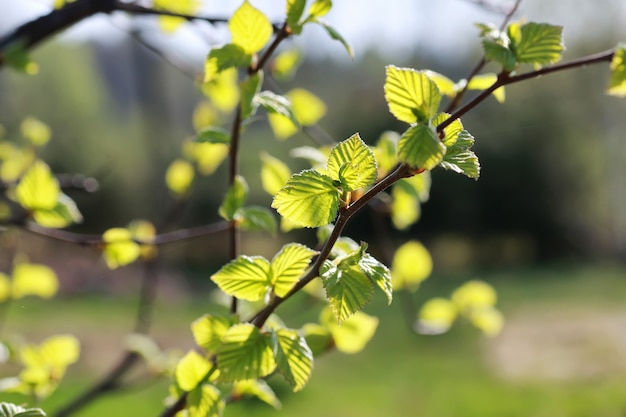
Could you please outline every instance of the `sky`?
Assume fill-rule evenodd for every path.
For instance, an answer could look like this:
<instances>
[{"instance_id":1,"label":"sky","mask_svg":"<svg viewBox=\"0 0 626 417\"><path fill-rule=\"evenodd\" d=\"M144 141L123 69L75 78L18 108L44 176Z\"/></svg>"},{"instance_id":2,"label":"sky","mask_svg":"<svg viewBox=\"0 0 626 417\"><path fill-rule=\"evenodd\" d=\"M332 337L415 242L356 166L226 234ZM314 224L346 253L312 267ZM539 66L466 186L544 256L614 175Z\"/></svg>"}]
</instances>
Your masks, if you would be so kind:
<instances>
[{"instance_id":1,"label":"sky","mask_svg":"<svg viewBox=\"0 0 626 417\"><path fill-rule=\"evenodd\" d=\"M399 55L415 49L429 49L441 55L466 53L478 44L474 22L492 22L499 25L502 16L479 7L471 0L396 0L374 1L352 0L335 0L333 10L325 19L339 31L355 49L357 55L369 48L374 48L389 56ZM564 25L566 42L579 40L581 36L590 36L597 32L600 27L605 34L609 30L613 39L620 38L625 40L626 0L523 0L516 18ZM124 38L125 31L137 26L149 28L153 19L145 17L138 19L130 19L125 15L117 14L113 16L97 16L81 23L63 34L60 39L66 41L81 41L87 39L111 42ZM213 29L202 23L194 23L179 31L167 42L172 48L192 55L199 50L205 54L207 37L211 42L222 43L228 40L224 29ZM0 35L19 24L50 11L52 0L0 0ZM327 35L319 28L306 29L302 41L305 49L316 55L346 56L341 44L327 40ZM209 16L227 16L241 4L241 0L203 0L202 14ZM272 21L280 22L284 15L284 0L250 0L253 5L265 12ZM493 4L506 8L512 6L512 0L488 0Z\"/></svg>"}]
</instances>

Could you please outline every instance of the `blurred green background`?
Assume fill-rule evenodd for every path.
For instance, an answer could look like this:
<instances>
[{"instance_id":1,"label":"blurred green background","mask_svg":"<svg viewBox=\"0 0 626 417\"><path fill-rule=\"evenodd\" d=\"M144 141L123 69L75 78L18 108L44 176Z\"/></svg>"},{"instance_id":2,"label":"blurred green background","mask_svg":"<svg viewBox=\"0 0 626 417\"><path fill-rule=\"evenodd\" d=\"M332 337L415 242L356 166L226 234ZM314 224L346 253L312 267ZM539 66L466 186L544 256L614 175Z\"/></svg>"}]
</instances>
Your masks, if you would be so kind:
<instances>
[{"instance_id":1,"label":"blurred green background","mask_svg":"<svg viewBox=\"0 0 626 417\"><path fill-rule=\"evenodd\" d=\"M392 246L411 238L424 242L434 256L435 272L412 300L418 305L430 296L447 295L464 280L480 277L496 287L507 323L502 335L487 340L465 323L455 327L449 334L434 337L414 335L405 325L402 298L387 309L379 299L365 311L382 317L378 333L366 351L353 357L334 353L317 361L312 381L303 392L293 395L278 381L273 381L284 404L284 415L372 416L377 415L466 416L626 416L626 311L624 307L626 243L626 102L603 95L609 72L604 64L554 75L508 87L505 105L489 100L462 120L474 137L483 172L478 182L441 170L433 171L433 188L419 223L406 232L393 235ZM181 143L193 134L192 113L204 96L191 79L127 35L129 31L154 30L149 20L112 16L108 30L86 21L81 33L43 44L31 54L41 69L33 78L4 69L0 73L0 122L9 134L17 134L22 118L33 115L51 126L54 137L41 156L59 173L81 174L98 179L100 187L95 193L71 192L86 219L75 231L97 233L140 217L158 223L173 204L163 180L167 165L181 154ZM372 145L383 131L403 129L388 113L382 91L385 64L433 69L455 79L464 77L480 58L480 45L471 24L475 21L500 21L502 17L463 0L446 0L435 6L426 1L389 3L379 16L415 14L417 30L408 22L359 20L360 15L338 5L332 22L340 31L344 20L357 54L351 62L333 42L314 33L304 35L305 61L293 81L279 85L285 91L296 85L311 90L325 101L330 111L311 135L322 140L343 140L357 131ZM82 340L84 358L46 405L52 410L113 364L131 327L140 271L132 267L110 273L95 252L11 232L0 234L2 271L10 270L12 251L27 252L31 261L50 264L60 276L63 294L54 301L27 300L11 307L4 330L38 340L55 333L73 332ZM209 275L228 259L222 235L163 248L154 336L164 346L185 349L192 345L188 323L211 308ZM519 18L565 24L566 59L608 49L626 38L624 4L620 0L596 3L529 0L522 3ZM265 120L258 120L243 135L241 168L251 187L251 203L269 204L270 200L259 184L260 150L285 158L293 145L315 145L305 134L282 142L275 140ZM104 398L78 415L93 416L117 414L152 417L159 411L168 386L163 383ZM190 226L218 221L217 210L225 189L226 172L223 166L213 176L200 179L176 226ZM174 61L200 72L208 44L221 41L222 31L193 24L194 41L158 36L145 40L169 54ZM271 257L283 243L297 239L314 246L312 233L294 232L274 239L258 233L243 237L244 253ZM377 239L372 226L372 213L357 215L345 235L368 242L373 255L384 257L388 242ZM0 7L0 36L13 28L22 8L47 6L35 1L6 0ZM276 415L268 406L253 402L231 406L226 415ZM388 47L375 43L377 23ZM284 316L301 311L295 306L285 306ZM304 167L301 162L288 160L293 171ZM434 17L443 15L450 22L442 27ZM276 7L259 1L259 7L274 11ZM130 409L114 408L117 400ZM363 10L363 19L377 15Z\"/></svg>"}]
</instances>

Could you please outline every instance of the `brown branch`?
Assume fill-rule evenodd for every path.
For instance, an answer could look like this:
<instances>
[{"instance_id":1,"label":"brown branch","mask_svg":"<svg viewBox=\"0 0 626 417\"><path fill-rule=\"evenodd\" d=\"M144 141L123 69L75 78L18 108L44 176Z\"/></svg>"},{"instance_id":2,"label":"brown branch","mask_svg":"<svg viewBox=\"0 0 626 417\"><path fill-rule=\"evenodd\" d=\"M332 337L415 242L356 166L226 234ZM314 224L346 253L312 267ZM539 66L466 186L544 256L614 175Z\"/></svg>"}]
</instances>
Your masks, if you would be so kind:
<instances>
[{"instance_id":1,"label":"brown branch","mask_svg":"<svg viewBox=\"0 0 626 417\"><path fill-rule=\"evenodd\" d=\"M512 76L505 72L501 73L495 83L475 97L470 101L453 113L445 120L436 127L437 132L441 132L453 122L467 113L487 98L494 91L500 87L538 77L544 75L603 62L611 62L614 56L615 50L611 50L595 54L554 65L545 67L534 71Z\"/></svg>"}]
</instances>

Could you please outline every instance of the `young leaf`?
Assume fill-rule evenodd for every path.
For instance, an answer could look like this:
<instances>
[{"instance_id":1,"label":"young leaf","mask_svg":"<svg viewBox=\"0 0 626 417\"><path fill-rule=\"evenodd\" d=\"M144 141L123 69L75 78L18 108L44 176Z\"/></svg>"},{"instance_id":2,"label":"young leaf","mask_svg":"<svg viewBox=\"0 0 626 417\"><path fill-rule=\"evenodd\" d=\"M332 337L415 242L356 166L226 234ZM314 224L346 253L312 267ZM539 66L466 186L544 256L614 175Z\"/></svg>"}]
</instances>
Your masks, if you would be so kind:
<instances>
[{"instance_id":1,"label":"young leaf","mask_svg":"<svg viewBox=\"0 0 626 417\"><path fill-rule=\"evenodd\" d=\"M361 139L358 133L354 133L351 137L332 148L328 161L328 171L333 178L339 180L344 191L351 191L366 187L376 182L378 171L375 157L372 151Z\"/></svg>"},{"instance_id":2,"label":"young leaf","mask_svg":"<svg viewBox=\"0 0 626 417\"><path fill-rule=\"evenodd\" d=\"M423 70L424 74L426 75L435 83L441 94L450 97L454 96L457 92L457 86L452 80L445 76L439 73L429 70Z\"/></svg>"},{"instance_id":3,"label":"young leaf","mask_svg":"<svg viewBox=\"0 0 626 417\"><path fill-rule=\"evenodd\" d=\"M225 129L218 127L213 126L209 126L202 129L198 132L195 138L195 142L202 143L223 144L230 145L230 134Z\"/></svg>"},{"instance_id":4,"label":"young leaf","mask_svg":"<svg viewBox=\"0 0 626 417\"><path fill-rule=\"evenodd\" d=\"M472 310L469 318L472 324L481 330L485 334L488 336L494 336L501 332L504 325L504 315L497 309L490 306L486 306L484 307Z\"/></svg>"},{"instance_id":5,"label":"young leaf","mask_svg":"<svg viewBox=\"0 0 626 417\"><path fill-rule=\"evenodd\" d=\"M314 22L322 27L328 34L333 40L337 40L341 43L348 54L352 60L354 57L354 52L352 47L344 37L334 28L330 25L324 21L320 19L315 19ZM325 0L321 0L322 2Z\"/></svg>"},{"instance_id":6,"label":"young leaf","mask_svg":"<svg viewBox=\"0 0 626 417\"><path fill-rule=\"evenodd\" d=\"M257 107L257 103L253 101L255 97L259 92L263 82L263 72L260 70L240 83L241 95L241 117L243 121L256 113Z\"/></svg>"},{"instance_id":7,"label":"young leaf","mask_svg":"<svg viewBox=\"0 0 626 417\"><path fill-rule=\"evenodd\" d=\"M311 228L323 226L332 222L337 214L339 203L339 194L332 178L313 170L305 170L298 174L293 175L286 184L273 199L272 206L283 216L298 225Z\"/></svg>"},{"instance_id":8,"label":"young leaf","mask_svg":"<svg viewBox=\"0 0 626 417\"><path fill-rule=\"evenodd\" d=\"M351 268L341 269L335 266L332 266L324 272L321 276L332 310L339 325L347 318L363 308L367 303L371 301L373 294L373 285L370 279L361 272Z\"/></svg>"},{"instance_id":9,"label":"young leaf","mask_svg":"<svg viewBox=\"0 0 626 417\"><path fill-rule=\"evenodd\" d=\"M261 178L263 189L269 194L273 196L277 194L280 189L287 183L291 175L291 171L287 165L279 159L272 156L264 152L262 152L260 156L262 161Z\"/></svg>"},{"instance_id":10,"label":"young leaf","mask_svg":"<svg viewBox=\"0 0 626 417\"><path fill-rule=\"evenodd\" d=\"M220 378L226 382L230 382L260 378L268 375L273 372L276 367L272 345L269 335L261 333L258 328L251 324L246 323L236 325L230 328L223 337L223 343L219 348L217 354L217 359L218 367L221 372Z\"/></svg>"},{"instance_id":11,"label":"young leaf","mask_svg":"<svg viewBox=\"0 0 626 417\"><path fill-rule=\"evenodd\" d=\"M444 129L444 138L441 140L446 147L452 146L457 140L459 133L463 130L463 126L460 119L455 119L451 124ZM449 118L450 114L446 113L439 113L433 118L432 123L433 126L436 126L443 122Z\"/></svg>"},{"instance_id":12,"label":"young leaf","mask_svg":"<svg viewBox=\"0 0 626 417\"><path fill-rule=\"evenodd\" d=\"M409 241L401 246L397 249L392 262L391 273L393 280L393 285L394 289L406 289L410 291L415 291L421 282L425 280L431 274L433 266L432 257L426 248L420 243L416 241Z\"/></svg>"},{"instance_id":13,"label":"young leaf","mask_svg":"<svg viewBox=\"0 0 626 417\"><path fill-rule=\"evenodd\" d=\"M187 193L193 181L195 174L193 167L189 162L181 159L177 159L171 163L166 172L166 184L171 192L177 196L181 196Z\"/></svg>"},{"instance_id":14,"label":"young leaf","mask_svg":"<svg viewBox=\"0 0 626 417\"><path fill-rule=\"evenodd\" d=\"M458 138L455 144L448 148L443 160L441 163L441 167L445 169L460 173L470 178L477 180L480 174L480 165L477 157L474 152L470 150L474 142L474 139L469 132L464 130L458 134Z\"/></svg>"},{"instance_id":15,"label":"young leaf","mask_svg":"<svg viewBox=\"0 0 626 417\"><path fill-rule=\"evenodd\" d=\"M538 66L558 62L561 58L563 50L562 31L562 26L558 26L542 23L529 22L520 26L519 23L514 23L508 26L508 34L512 42L511 49L515 55L517 62L524 63L530 63Z\"/></svg>"},{"instance_id":16,"label":"young leaf","mask_svg":"<svg viewBox=\"0 0 626 417\"><path fill-rule=\"evenodd\" d=\"M493 287L485 282L477 280L473 280L467 282L455 290L452 296L452 300L460 311L467 312L475 308L481 308L487 306L491 307L495 305L497 300L497 295Z\"/></svg>"},{"instance_id":17,"label":"young leaf","mask_svg":"<svg viewBox=\"0 0 626 417\"><path fill-rule=\"evenodd\" d=\"M50 298L54 296L58 289L58 281L56 273L50 268L44 265L25 263L18 263L15 267L12 274L12 287L11 294L12 298L17 299L30 295L35 295L44 298Z\"/></svg>"},{"instance_id":18,"label":"young leaf","mask_svg":"<svg viewBox=\"0 0 626 417\"><path fill-rule=\"evenodd\" d=\"M41 368L46 370L46 372L56 374L57 377L62 377L67 367L77 361L80 353L80 342L73 335L58 335L50 337L45 340L38 346L27 345L20 350L20 357L23 364L28 368Z\"/></svg>"},{"instance_id":19,"label":"young leaf","mask_svg":"<svg viewBox=\"0 0 626 417\"><path fill-rule=\"evenodd\" d=\"M7 65L28 75L36 75L39 71L39 66L31 60L28 54L28 47L27 49L22 41L15 41L6 46L4 53L4 59Z\"/></svg>"},{"instance_id":20,"label":"young leaf","mask_svg":"<svg viewBox=\"0 0 626 417\"><path fill-rule=\"evenodd\" d=\"M115 269L133 262L140 256L141 252L140 245L133 241L133 237L130 231L124 228L113 228L106 231L103 235L103 240L105 244L103 255L108 267L111 269Z\"/></svg>"},{"instance_id":21,"label":"young leaf","mask_svg":"<svg viewBox=\"0 0 626 417\"><path fill-rule=\"evenodd\" d=\"M289 329L281 329L276 332L276 342L275 344L277 368L293 388L294 392L298 391L303 388L311 375L313 364L313 355L304 338L299 335L297 331Z\"/></svg>"},{"instance_id":22,"label":"young leaf","mask_svg":"<svg viewBox=\"0 0 626 417\"><path fill-rule=\"evenodd\" d=\"M302 60L302 53L296 49L289 49L291 50L286 50L278 54L272 63L271 68L272 75L279 80L287 80L291 79ZM301 0L292 0L295 1L303 1ZM293 31L293 26L291 26Z\"/></svg>"},{"instance_id":23,"label":"young leaf","mask_svg":"<svg viewBox=\"0 0 626 417\"><path fill-rule=\"evenodd\" d=\"M485 53L485 57L487 61L495 61L501 64L506 71L510 72L514 70L517 64L516 58L514 53L507 47L498 42L491 39L485 38L482 43Z\"/></svg>"},{"instance_id":24,"label":"young leaf","mask_svg":"<svg viewBox=\"0 0 626 417\"><path fill-rule=\"evenodd\" d=\"M49 210L54 208L59 200L60 190L59 184L52 174L47 164L38 159L23 176L16 188L16 195L18 203L28 210Z\"/></svg>"},{"instance_id":25,"label":"young leaf","mask_svg":"<svg viewBox=\"0 0 626 417\"><path fill-rule=\"evenodd\" d=\"M299 23L304 11L306 4L306 0L287 0L287 6L286 11L287 19L287 23L294 33L298 34L301 29L301 25Z\"/></svg>"},{"instance_id":26,"label":"young leaf","mask_svg":"<svg viewBox=\"0 0 626 417\"><path fill-rule=\"evenodd\" d=\"M255 206L241 207L235 214L235 217L241 229L247 231L263 231L275 234L277 230L277 223L272 211L270 211L267 207Z\"/></svg>"},{"instance_id":27,"label":"young leaf","mask_svg":"<svg viewBox=\"0 0 626 417\"><path fill-rule=\"evenodd\" d=\"M384 86L385 97L390 111L398 120L411 124L419 122L427 122L434 117L441 101L441 95L435 83L430 79L426 73L407 68L400 68L390 65L386 67L386 78Z\"/></svg>"},{"instance_id":28,"label":"young leaf","mask_svg":"<svg viewBox=\"0 0 626 417\"><path fill-rule=\"evenodd\" d=\"M329 13L332 8L332 0L315 0L313 4L310 7L308 11L308 19L312 20L317 18L322 17Z\"/></svg>"},{"instance_id":29,"label":"young leaf","mask_svg":"<svg viewBox=\"0 0 626 417\"><path fill-rule=\"evenodd\" d=\"M240 45L232 44L226 44L219 48L215 48L211 49L205 62L205 68L204 83L209 82L215 79L218 74L229 68L245 68L250 65L251 57Z\"/></svg>"},{"instance_id":30,"label":"young leaf","mask_svg":"<svg viewBox=\"0 0 626 417\"><path fill-rule=\"evenodd\" d=\"M236 10L229 21L228 25L232 38L232 43L241 47L247 54L251 55L259 51L265 46L272 35L273 31L271 23L263 13L251 5L248 0L245 0L243 4Z\"/></svg>"},{"instance_id":31,"label":"young leaf","mask_svg":"<svg viewBox=\"0 0 626 417\"><path fill-rule=\"evenodd\" d=\"M615 50L613 58L610 67L611 71L609 85L607 92L610 95L620 97L626 97L626 43L620 43Z\"/></svg>"},{"instance_id":32,"label":"young leaf","mask_svg":"<svg viewBox=\"0 0 626 417\"><path fill-rule=\"evenodd\" d=\"M42 409L38 408L30 408L26 409L20 406L10 403L4 402L0 402L0 417L45 417L46 413Z\"/></svg>"},{"instance_id":33,"label":"young leaf","mask_svg":"<svg viewBox=\"0 0 626 417\"><path fill-rule=\"evenodd\" d=\"M493 73L486 73L477 75L472 78L467 86L468 90L485 90L493 85L497 80L497 74ZM500 87L494 90L492 94L498 102L503 103L505 100L505 87Z\"/></svg>"},{"instance_id":34,"label":"young leaf","mask_svg":"<svg viewBox=\"0 0 626 417\"><path fill-rule=\"evenodd\" d=\"M175 381L182 390L186 391L190 391L196 388L204 379L212 367L213 366L209 361L194 350L190 350L178 363L175 370Z\"/></svg>"},{"instance_id":35,"label":"young leaf","mask_svg":"<svg viewBox=\"0 0 626 417\"><path fill-rule=\"evenodd\" d=\"M253 105L260 106L270 113L276 113L288 118L293 124L297 126L298 122L293 112L290 101L285 97L274 93L270 91L263 91L254 96Z\"/></svg>"},{"instance_id":36,"label":"young leaf","mask_svg":"<svg viewBox=\"0 0 626 417\"><path fill-rule=\"evenodd\" d=\"M446 147L438 138L434 130L426 125L419 124L409 128L401 137L398 144L398 155L400 160L416 168L422 168L430 171L442 161L446 151Z\"/></svg>"},{"instance_id":37,"label":"young leaf","mask_svg":"<svg viewBox=\"0 0 626 417\"><path fill-rule=\"evenodd\" d=\"M235 109L239 101L239 96L238 73L236 68L229 68L213 75L202 84L202 92L210 99L212 104L218 109L223 112L230 112ZM205 77L210 73L208 68Z\"/></svg>"},{"instance_id":38,"label":"young leaf","mask_svg":"<svg viewBox=\"0 0 626 417\"><path fill-rule=\"evenodd\" d=\"M223 144L201 143L196 143L189 141L184 143L183 148L185 155L191 160L196 162L198 170L201 175L210 175L215 171L228 154L228 146Z\"/></svg>"},{"instance_id":39,"label":"young leaf","mask_svg":"<svg viewBox=\"0 0 626 417\"><path fill-rule=\"evenodd\" d=\"M457 316L457 310L454 304L446 298L432 298L423 305L418 314L418 321L416 325L416 329L419 333L426 334L439 334L444 333L449 330L449 329L454 322Z\"/></svg>"},{"instance_id":40,"label":"young leaf","mask_svg":"<svg viewBox=\"0 0 626 417\"><path fill-rule=\"evenodd\" d=\"M238 174L235 178L233 183L228 190L223 201L221 206L219 208L219 214L226 220L233 220L236 212L242 207L247 198L249 189L247 183L243 177Z\"/></svg>"},{"instance_id":41,"label":"young leaf","mask_svg":"<svg viewBox=\"0 0 626 417\"><path fill-rule=\"evenodd\" d=\"M233 384L233 389L231 395L236 399L240 398L243 396L252 396L268 404L276 409L280 409L282 405L280 401L272 389L265 380L261 379L249 380L239 381Z\"/></svg>"},{"instance_id":42,"label":"young leaf","mask_svg":"<svg viewBox=\"0 0 626 417\"><path fill-rule=\"evenodd\" d=\"M400 137L398 133L391 131L385 131L380 137L373 151L378 165L379 177L383 176L387 173L398 163L397 156L397 144Z\"/></svg>"},{"instance_id":43,"label":"young leaf","mask_svg":"<svg viewBox=\"0 0 626 417\"><path fill-rule=\"evenodd\" d=\"M193 336L196 344L205 350L210 353L216 352L222 341L222 337L231 326L235 324L235 319L231 317L221 316L205 315L192 322L191 327Z\"/></svg>"},{"instance_id":44,"label":"young leaf","mask_svg":"<svg viewBox=\"0 0 626 417\"><path fill-rule=\"evenodd\" d=\"M421 213L420 203L415 193L408 191L406 186L402 186L400 181L393 188L391 193L392 197L391 208L391 219L394 227L400 230L405 230L417 221Z\"/></svg>"},{"instance_id":45,"label":"young leaf","mask_svg":"<svg viewBox=\"0 0 626 417\"><path fill-rule=\"evenodd\" d=\"M349 354L359 353L364 348L374 335L379 323L379 319L359 311L347 319L339 326L335 322L331 309L325 308L320 315L320 322L330 330L336 348L341 352Z\"/></svg>"},{"instance_id":46,"label":"young leaf","mask_svg":"<svg viewBox=\"0 0 626 417\"><path fill-rule=\"evenodd\" d=\"M292 243L284 246L281 249L272 259L270 273L272 286L276 295L280 297L284 297L298 280L302 275L310 263L312 258L317 252L301 244Z\"/></svg>"},{"instance_id":47,"label":"young leaf","mask_svg":"<svg viewBox=\"0 0 626 417\"><path fill-rule=\"evenodd\" d=\"M21 126L22 135L31 143L35 146L42 146L46 144L50 140L51 136L51 131L48 125L32 117L27 117L22 121Z\"/></svg>"},{"instance_id":48,"label":"young leaf","mask_svg":"<svg viewBox=\"0 0 626 417\"><path fill-rule=\"evenodd\" d=\"M391 273L385 265L369 254L365 253L358 263L359 266L362 272L380 288L385 294L390 305L393 297L393 289Z\"/></svg>"},{"instance_id":49,"label":"young leaf","mask_svg":"<svg viewBox=\"0 0 626 417\"><path fill-rule=\"evenodd\" d=\"M304 126L310 126L314 125L326 114L327 110L325 103L315 95L309 91L301 88L293 88L286 95L291 104L291 108L298 123Z\"/></svg>"},{"instance_id":50,"label":"young leaf","mask_svg":"<svg viewBox=\"0 0 626 417\"><path fill-rule=\"evenodd\" d=\"M83 218L74 201L66 195L60 192L56 205L50 209L38 209L33 212L33 220L43 227L54 228L62 228L70 225L74 223L78 223L82 222Z\"/></svg>"},{"instance_id":51,"label":"young leaf","mask_svg":"<svg viewBox=\"0 0 626 417\"><path fill-rule=\"evenodd\" d=\"M269 276L270 270L270 264L265 258L258 256L250 256L242 255L224 266L221 269L211 276L211 280L215 282L222 291L231 296L250 301L259 301L265 296L271 284Z\"/></svg>"},{"instance_id":52,"label":"young leaf","mask_svg":"<svg viewBox=\"0 0 626 417\"><path fill-rule=\"evenodd\" d=\"M203 384L189 392L186 404L186 409L188 413L186 416L191 417L222 417L226 402L221 397L221 393L215 386L208 384Z\"/></svg>"}]
</instances>

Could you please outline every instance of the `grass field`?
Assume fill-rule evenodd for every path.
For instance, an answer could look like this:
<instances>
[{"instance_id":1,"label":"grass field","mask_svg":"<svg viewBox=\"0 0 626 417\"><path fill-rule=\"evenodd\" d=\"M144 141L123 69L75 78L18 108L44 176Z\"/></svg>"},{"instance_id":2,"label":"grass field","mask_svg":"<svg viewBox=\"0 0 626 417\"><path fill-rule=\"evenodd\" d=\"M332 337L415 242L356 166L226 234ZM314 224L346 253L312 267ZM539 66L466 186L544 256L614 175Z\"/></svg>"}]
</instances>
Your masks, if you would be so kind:
<instances>
[{"instance_id":1,"label":"grass field","mask_svg":"<svg viewBox=\"0 0 626 417\"><path fill-rule=\"evenodd\" d=\"M408 331L398 300L388 308L380 296L366 311L380 316L381 322L376 336L364 352L354 355L332 353L317 359L312 379L302 392L293 394L279 378L269 380L283 402L283 410L277 411L257 401L229 404L226 410L226 416L371 417L382 416L467 417L547 417L572 416L609 417L626 416L626 270L612 267L552 267L516 271L495 271L461 278L481 278L490 282L499 290L500 306L507 318L505 330L496 338L485 338L466 323L459 323L450 333L439 336L419 336ZM83 339L83 361L72 369L60 389L41 406L52 412L59 405L82 390L118 357L124 334L132 325L132 305L129 301L94 298L45 301L31 300L11 310L8 330L22 333L36 340L50 334L72 331ZM164 381L103 397L76 415L88 417L121 416L156 417L161 409L168 384ZM162 298L157 306L154 335L162 345L186 348L192 345L188 323L204 312L202 301L167 303ZM430 280L416 295L418 301L434 295L447 295L462 280L457 276L442 276ZM293 305L282 311L287 316Z\"/></svg>"}]
</instances>

